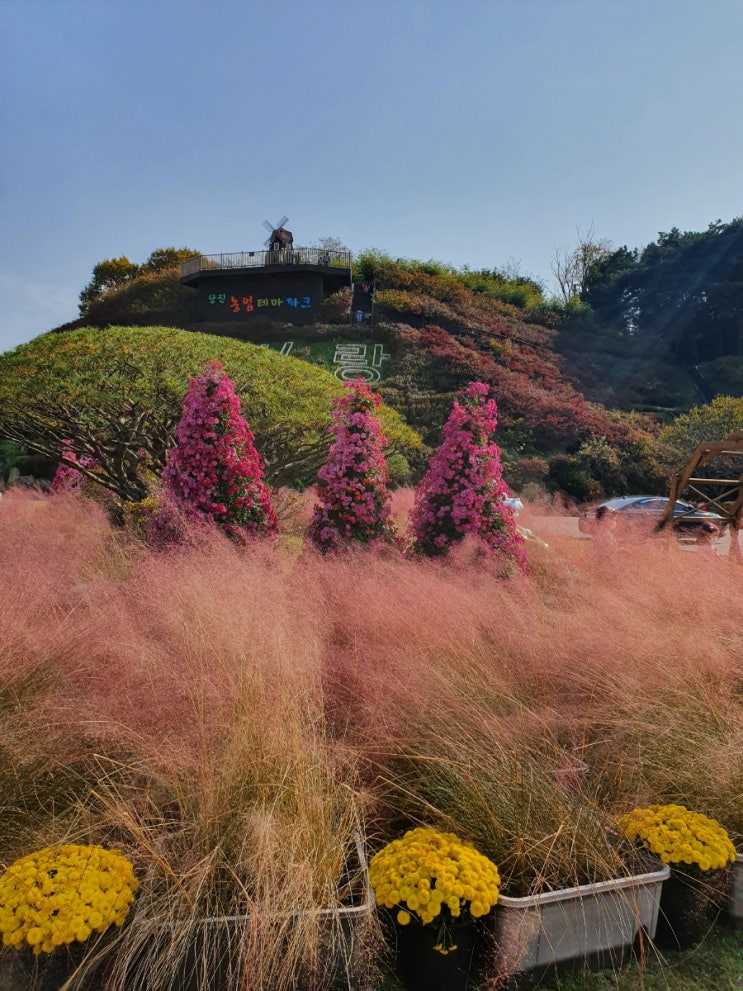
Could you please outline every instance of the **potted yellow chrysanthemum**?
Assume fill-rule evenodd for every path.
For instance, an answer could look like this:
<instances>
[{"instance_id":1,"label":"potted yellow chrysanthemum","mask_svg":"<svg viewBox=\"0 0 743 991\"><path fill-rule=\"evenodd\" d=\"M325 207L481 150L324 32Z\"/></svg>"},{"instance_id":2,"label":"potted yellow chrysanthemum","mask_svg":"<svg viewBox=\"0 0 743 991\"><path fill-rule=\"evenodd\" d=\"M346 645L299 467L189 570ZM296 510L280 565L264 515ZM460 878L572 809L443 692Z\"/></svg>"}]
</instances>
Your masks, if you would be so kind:
<instances>
[{"instance_id":1,"label":"potted yellow chrysanthemum","mask_svg":"<svg viewBox=\"0 0 743 991\"><path fill-rule=\"evenodd\" d=\"M629 839L646 847L671 868L670 878L663 885L656 941L661 948L678 949L691 946L702 938L725 903L729 865L737 859L735 849L725 829L715 820L676 803L636 809L620 818L620 826Z\"/></svg>"},{"instance_id":2,"label":"potted yellow chrysanthemum","mask_svg":"<svg viewBox=\"0 0 743 991\"><path fill-rule=\"evenodd\" d=\"M409 991L434 991L438 986L453 991L466 989L477 953L478 922L490 913L498 898L500 878L497 866L468 843L453 834L420 827L409 831L383 848L370 860L369 877L378 905L391 912L396 925L398 969Z\"/></svg>"},{"instance_id":3,"label":"potted yellow chrysanthemum","mask_svg":"<svg viewBox=\"0 0 743 991\"><path fill-rule=\"evenodd\" d=\"M121 854L96 845L62 844L48 847L20 858L10 865L0 877L0 930L3 945L21 951L31 951L35 957L48 958L47 968L53 971L75 965L79 955L69 956L70 947L87 943L93 937L105 933L109 928L121 926L128 914L138 886L131 863Z\"/></svg>"}]
</instances>

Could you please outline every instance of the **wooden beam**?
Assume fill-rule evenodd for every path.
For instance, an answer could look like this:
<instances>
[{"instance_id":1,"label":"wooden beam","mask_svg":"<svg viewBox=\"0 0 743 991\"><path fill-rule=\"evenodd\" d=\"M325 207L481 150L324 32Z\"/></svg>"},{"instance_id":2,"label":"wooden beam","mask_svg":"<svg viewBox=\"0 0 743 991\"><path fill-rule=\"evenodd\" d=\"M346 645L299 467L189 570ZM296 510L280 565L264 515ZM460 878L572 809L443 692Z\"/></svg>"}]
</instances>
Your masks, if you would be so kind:
<instances>
[{"instance_id":1,"label":"wooden beam","mask_svg":"<svg viewBox=\"0 0 743 991\"><path fill-rule=\"evenodd\" d=\"M724 493L712 500L720 512L737 531L739 526L743 509L743 474L738 480L724 479L708 479L699 477L695 474L699 468L706 466L714 458L724 456L743 456L743 429L733 432L727 439L717 442L702 442L698 444L690 460L684 469L673 476L669 488L669 499L658 525L660 530L672 524L674 517L674 506L684 491L697 485L725 485L731 488L730 493ZM734 505L727 509L719 505L719 499L726 494L735 495ZM695 489L697 494L704 498L704 494Z\"/></svg>"}]
</instances>

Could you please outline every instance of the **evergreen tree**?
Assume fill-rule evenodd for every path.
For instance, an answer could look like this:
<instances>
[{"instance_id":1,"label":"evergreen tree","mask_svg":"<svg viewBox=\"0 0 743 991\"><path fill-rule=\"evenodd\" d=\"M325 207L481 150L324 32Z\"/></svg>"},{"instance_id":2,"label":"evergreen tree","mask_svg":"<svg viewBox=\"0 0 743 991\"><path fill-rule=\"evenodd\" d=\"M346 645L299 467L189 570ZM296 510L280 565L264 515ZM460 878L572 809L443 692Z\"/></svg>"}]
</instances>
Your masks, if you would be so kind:
<instances>
[{"instance_id":1,"label":"evergreen tree","mask_svg":"<svg viewBox=\"0 0 743 991\"><path fill-rule=\"evenodd\" d=\"M417 550L429 556L442 556L469 534L479 539L490 551L517 556L522 539L516 528L513 512L505 502L509 492L502 478L500 451L492 437L497 421L497 408L487 385L475 381L458 393L443 431L443 441L431 460L426 474L417 487L411 519Z\"/></svg>"},{"instance_id":2,"label":"evergreen tree","mask_svg":"<svg viewBox=\"0 0 743 991\"><path fill-rule=\"evenodd\" d=\"M325 466L319 470L317 491L319 502L315 507L307 535L323 553L354 543L393 542L394 528L390 520L390 496L387 488L388 472L383 452L388 443L375 412L382 400L363 380L346 383L346 394L333 401L333 423L330 429L333 437Z\"/></svg>"},{"instance_id":3,"label":"evergreen tree","mask_svg":"<svg viewBox=\"0 0 743 991\"><path fill-rule=\"evenodd\" d=\"M189 391L182 404L183 414L176 430L176 445L169 450L162 478L165 504L159 518L160 529L168 528L168 503L192 521L202 524L214 524L230 537L237 540L275 530L277 523L271 503L269 490L262 480L264 466L254 444L254 437L241 412L241 404L232 382L219 362L213 360L199 378L191 380Z\"/></svg>"}]
</instances>

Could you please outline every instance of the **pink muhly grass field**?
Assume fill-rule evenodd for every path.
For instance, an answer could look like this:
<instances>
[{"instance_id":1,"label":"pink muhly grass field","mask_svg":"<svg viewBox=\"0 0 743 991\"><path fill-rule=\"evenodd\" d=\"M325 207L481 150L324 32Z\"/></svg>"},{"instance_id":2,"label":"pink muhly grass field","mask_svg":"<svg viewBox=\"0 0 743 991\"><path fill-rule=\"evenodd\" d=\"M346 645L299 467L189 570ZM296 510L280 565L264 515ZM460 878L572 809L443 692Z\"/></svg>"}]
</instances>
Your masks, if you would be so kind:
<instances>
[{"instance_id":1,"label":"pink muhly grass field","mask_svg":"<svg viewBox=\"0 0 743 991\"><path fill-rule=\"evenodd\" d=\"M62 724L86 746L138 754L188 770L217 759L233 725L252 726L252 738L302 750L307 725L335 760L378 770L364 779L383 835L386 803L392 802L384 781L400 752L447 753L484 767L494 753L530 753L545 773L616 810L641 802L685 799L709 814L727 815L730 833L743 837L743 802L739 768L743 737L743 626L739 601L740 570L731 562L656 541L608 552L589 541L556 537L546 549L526 544L530 570L502 575L496 567L464 554L447 561L409 560L394 552L360 551L336 558L291 552L280 540L239 549L220 536L172 553L152 553L109 526L98 506L82 497L10 493L0 503L0 565L2 572L2 687L45 667L54 677L53 703L46 694L27 718L36 722L40 747L49 726ZM393 512L411 503L409 491L395 494ZM464 812L458 827L465 836L476 828Z\"/></svg>"}]
</instances>

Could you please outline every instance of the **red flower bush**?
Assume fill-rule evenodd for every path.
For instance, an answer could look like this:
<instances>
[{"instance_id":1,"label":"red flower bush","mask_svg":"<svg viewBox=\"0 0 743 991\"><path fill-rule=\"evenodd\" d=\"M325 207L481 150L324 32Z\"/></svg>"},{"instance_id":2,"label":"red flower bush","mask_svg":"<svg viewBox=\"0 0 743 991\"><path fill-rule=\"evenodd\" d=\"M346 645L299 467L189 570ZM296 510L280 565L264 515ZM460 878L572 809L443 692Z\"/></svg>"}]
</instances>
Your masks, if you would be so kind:
<instances>
[{"instance_id":1,"label":"red flower bush","mask_svg":"<svg viewBox=\"0 0 743 991\"><path fill-rule=\"evenodd\" d=\"M517 556L523 540L516 528L513 512L505 502L508 490L502 478L499 447L491 438L497 423L497 409L495 401L488 397L488 385L475 381L459 392L443 431L444 440L431 460L428 471L417 487L411 520L416 549L430 556L442 556L468 534L478 538L491 551Z\"/></svg>"},{"instance_id":2,"label":"red flower bush","mask_svg":"<svg viewBox=\"0 0 743 991\"><path fill-rule=\"evenodd\" d=\"M197 525L215 525L231 538L238 540L261 533L273 532L277 525L268 487L262 481L264 466L254 444L254 437L241 412L241 403L232 383L219 362L214 361L208 365L201 377L191 380L188 394L183 401L183 414L176 430L176 445L169 450L163 475L163 505L155 527L163 532L171 529L171 517L184 516Z\"/></svg>"},{"instance_id":3,"label":"red flower bush","mask_svg":"<svg viewBox=\"0 0 743 991\"><path fill-rule=\"evenodd\" d=\"M59 461L50 485L49 492L54 493L77 491L82 487L86 477L71 464L76 464L83 468L94 470L100 463L93 457L84 455L78 456L71 448L71 441L64 441L64 446L61 453L61 458L66 459Z\"/></svg>"},{"instance_id":4,"label":"red flower bush","mask_svg":"<svg viewBox=\"0 0 743 991\"><path fill-rule=\"evenodd\" d=\"M353 542L369 544L376 542L388 543L394 541L394 528L390 518L390 496L387 488L388 472L383 452L387 442L375 412L382 399L362 380L346 383L346 394L333 401L333 424L330 429L334 437L329 451L327 463L319 470L317 492L319 503L315 506L307 535L320 550L329 553Z\"/></svg>"}]
</instances>

